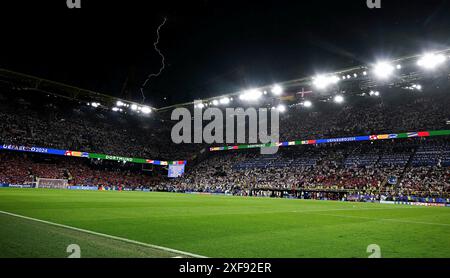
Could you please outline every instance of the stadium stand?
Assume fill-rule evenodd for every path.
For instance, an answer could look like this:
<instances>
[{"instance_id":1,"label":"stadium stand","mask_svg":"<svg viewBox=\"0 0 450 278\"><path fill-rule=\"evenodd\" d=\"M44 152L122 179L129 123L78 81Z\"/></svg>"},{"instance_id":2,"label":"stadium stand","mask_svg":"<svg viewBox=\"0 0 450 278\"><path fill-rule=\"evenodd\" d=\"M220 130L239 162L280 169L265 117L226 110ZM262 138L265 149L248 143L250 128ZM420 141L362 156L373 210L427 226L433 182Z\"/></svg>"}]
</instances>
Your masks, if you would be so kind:
<instances>
[{"instance_id":1,"label":"stadium stand","mask_svg":"<svg viewBox=\"0 0 450 278\"><path fill-rule=\"evenodd\" d=\"M237 195L369 201L383 198L398 200L415 200L444 201L449 198L450 184L450 142L448 138L389 140L381 142L346 143L321 146L308 146L284 148L275 155L262 156L255 151L216 153L200 152L206 145L187 144L175 145L170 138L170 131L173 124L170 119L154 115L150 118L142 118L105 111L100 111L76 101L23 94L7 90L1 92L3 100L0 105L0 143L95 152L132 157L188 160L187 172L182 178L172 179L165 178L162 170L147 172L135 165L75 158L52 158L50 162L42 159L41 155L21 154L4 151L0 152L0 183L32 183L36 177L47 178L68 178L72 185L86 186L91 185L105 188L120 187L128 189L145 189L158 191L220 193ZM433 93L398 90L383 98L356 97L341 106L325 103L318 104L311 110L301 109L294 106L280 118L281 140L291 140L392 133L399 132L448 129L450 97L446 90L433 88Z\"/></svg>"},{"instance_id":2,"label":"stadium stand","mask_svg":"<svg viewBox=\"0 0 450 278\"><path fill-rule=\"evenodd\" d=\"M298 197L296 193L314 191L342 193L335 197L345 198L350 193L363 194L367 193L374 198L380 198L381 193L392 197L401 196L407 194L411 196L439 196L448 197L450 189L450 169L446 167L435 166L431 163L423 167L413 167L411 160L415 149L423 150L423 144L427 144L427 149L434 150L441 148L446 140L420 140L415 139L402 142L381 142L365 144L364 148L370 147L373 151L377 151L380 155L375 155L355 154L354 148L361 148L360 144L338 144L334 146L313 147L304 154L299 154L307 164L297 165L287 158L289 154L284 153L276 158L254 158L254 154L235 153L231 154L225 154L210 159L196 167L182 179L172 181L167 188L174 191L186 191L217 192L241 195L258 195L256 191L285 191L280 194L292 197ZM389 177L396 177L399 181L394 185L388 184ZM410 149L411 153L405 154L405 149Z\"/></svg>"},{"instance_id":3,"label":"stadium stand","mask_svg":"<svg viewBox=\"0 0 450 278\"><path fill-rule=\"evenodd\" d=\"M143 171L135 165L130 164L116 163L106 161L88 160L81 159L52 157L36 154L29 154L6 152L0 153L0 183L17 184L21 185L32 184L37 178L68 179L70 185L91 186L97 186L106 189L114 187L133 188L132 189L156 186L162 177L156 173Z\"/></svg>"}]
</instances>

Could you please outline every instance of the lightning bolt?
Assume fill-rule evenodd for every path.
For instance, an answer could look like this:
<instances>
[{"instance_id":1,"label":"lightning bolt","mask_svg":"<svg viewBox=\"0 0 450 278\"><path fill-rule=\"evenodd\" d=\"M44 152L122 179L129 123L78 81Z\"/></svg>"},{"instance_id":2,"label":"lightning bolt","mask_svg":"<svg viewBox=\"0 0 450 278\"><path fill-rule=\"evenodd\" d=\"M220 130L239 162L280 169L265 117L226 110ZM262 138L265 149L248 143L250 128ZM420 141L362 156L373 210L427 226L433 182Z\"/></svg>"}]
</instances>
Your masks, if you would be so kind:
<instances>
[{"instance_id":1,"label":"lightning bolt","mask_svg":"<svg viewBox=\"0 0 450 278\"><path fill-rule=\"evenodd\" d=\"M147 76L147 78L142 85L140 89L142 96L142 102L146 101L145 100L144 88L146 87L151 78L155 78L159 76L165 68L165 57L162 53L158 46L160 39L160 31L161 29L165 24L168 18L164 17L164 19L162 23L158 26L157 31L157 38L155 42L153 44L154 48L161 58L161 66L158 72L156 73L152 73Z\"/></svg>"}]
</instances>

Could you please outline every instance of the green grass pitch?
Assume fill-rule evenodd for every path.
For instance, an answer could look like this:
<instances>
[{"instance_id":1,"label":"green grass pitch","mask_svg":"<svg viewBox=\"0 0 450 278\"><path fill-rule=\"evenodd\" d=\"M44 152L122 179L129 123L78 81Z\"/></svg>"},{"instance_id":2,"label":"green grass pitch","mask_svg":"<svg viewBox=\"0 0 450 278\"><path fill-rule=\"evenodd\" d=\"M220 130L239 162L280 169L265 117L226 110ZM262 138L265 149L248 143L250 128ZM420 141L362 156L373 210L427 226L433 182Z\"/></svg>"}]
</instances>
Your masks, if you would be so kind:
<instances>
[{"instance_id":1,"label":"green grass pitch","mask_svg":"<svg viewBox=\"0 0 450 278\"><path fill-rule=\"evenodd\" d=\"M361 203L219 196L164 193L86 191L32 189L0 189L0 211L16 214L154 245L170 248L209 257L311 258L366 258L371 255L367 251L368 244L376 244L381 248L381 257L431 257L450 258L450 208L424 207ZM67 257L66 246L73 243L80 245L82 257L175 257L176 253L47 224L0 213L0 257Z\"/></svg>"}]
</instances>

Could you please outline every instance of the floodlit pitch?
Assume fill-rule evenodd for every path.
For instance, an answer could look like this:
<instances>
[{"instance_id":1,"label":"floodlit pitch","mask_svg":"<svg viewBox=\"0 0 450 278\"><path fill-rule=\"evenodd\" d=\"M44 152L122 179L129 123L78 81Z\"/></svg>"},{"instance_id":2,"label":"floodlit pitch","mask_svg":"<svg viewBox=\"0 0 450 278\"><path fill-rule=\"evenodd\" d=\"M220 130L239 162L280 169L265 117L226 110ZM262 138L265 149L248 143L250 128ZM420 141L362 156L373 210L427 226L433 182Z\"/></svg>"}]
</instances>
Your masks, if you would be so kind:
<instances>
[{"instance_id":1,"label":"floodlit pitch","mask_svg":"<svg viewBox=\"0 0 450 278\"><path fill-rule=\"evenodd\" d=\"M43 189L0 189L0 210L10 214L0 213L0 257L67 257L72 254L66 250L71 243L80 246L80 257L186 257L195 256L218 257L287 257L302 258L315 257L352 258L367 258L374 255L368 249L369 245L379 246L380 257L450 257L450 208L420 207L380 204L235 197L162 193L130 192L95 192ZM58 226L11 215L11 213L67 226Z\"/></svg>"}]
</instances>

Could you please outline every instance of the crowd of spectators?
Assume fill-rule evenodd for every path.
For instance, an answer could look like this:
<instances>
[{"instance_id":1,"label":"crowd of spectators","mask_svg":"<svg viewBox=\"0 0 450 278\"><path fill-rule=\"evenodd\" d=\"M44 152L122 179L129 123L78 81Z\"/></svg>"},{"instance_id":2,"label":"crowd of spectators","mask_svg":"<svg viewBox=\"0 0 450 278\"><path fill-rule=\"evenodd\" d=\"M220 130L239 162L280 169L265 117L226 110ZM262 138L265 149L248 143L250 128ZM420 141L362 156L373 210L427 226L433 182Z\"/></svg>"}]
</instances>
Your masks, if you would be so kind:
<instances>
[{"instance_id":1,"label":"crowd of spectators","mask_svg":"<svg viewBox=\"0 0 450 278\"><path fill-rule=\"evenodd\" d=\"M171 137L171 129L176 122L170 120L170 113L163 117L155 114L145 117L100 110L88 106L84 103L68 104L61 100L49 97L49 100L20 98L7 93L0 105L0 143L33 146L100 153L129 157L139 157L163 160L189 160L196 156L207 146L203 144L173 144ZM341 105L330 103L317 103L314 108L306 109L298 106L291 108L280 117L280 137L282 141L340 137L348 136L445 129L450 118L450 113L447 105L450 101L450 95L445 92L437 92L431 95L424 92L416 95L399 91L388 98L354 98ZM37 105L37 101L43 102Z\"/></svg>"},{"instance_id":2,"label":"crowd of spectators","mask_svg":"<svg viewBox=\"0 0 450 278\"><path fill-rule=\"evenodd\" d=\"M294 108L288 113L282 115L280 126L280 136L283 140L302 139L331 138L361 135L388 134L400 132L404 132L447 129L446 121L450 120L450 112L447 107L450 102L450 95L446 93L431 96L427 95L400 94L395 92L389 99L372 99L362 98L359 100L355 100L350 104L341 106L337 106L332 104L322 104L321 106L326 105L326 109L320 109L309 111L301 107Z\"/></svg>"},{"instance_id":3,"label":"crowd of spectators","mask_svg":"<svg viewBox=\"0 0 450 278\"><path fill-rule=\"evenodd\" d=\"M0 102L0 143L24 146L36 146L57 149L99 153L127 157L134 157L158 160L181 160L190 159L201 146L189 145L175 145L170 138L171 124L158 117L125 115L111 111L96 109L83 103L74 105L70 102L65 107L65 101L51 99L55 103L37 105L35 100L17 99L13 97Z\"/></svg>"},{"instance_id":4,"label":"crowd of spectators","mask_svg":"<svg viewBox=\"0 0 450 278\"><path fill-rule=\"evenodd\" d=\"M0 183L24 185L34 185L38 178L53 179L63 179L67 180L69 185L89 186L120 187L133 189L138 188L149 188L158 185L162 178L153 172L146 172L141 169L120 163L95 160L88 160L77 158L60 158L31 154L27 154L7 152L2 152L0 155Z\"/></svg>"},{"instance_id":5,"label":"crowd of spectators","mask_svg":"<svg viewBox=\"0 0 450 278\"><path fill-rule=\"evenodd\" d=\"M66 108L61 100L47 99L39 104L28 98L19 98L6 94L0 104L0 143L102 153L121 156L169 160L188 160L188 169L183 177L172 180L113 165L105 168L102 163L91 160L87 163L74 159L55 160L51 163L36 162L28 157L21 157L16 154L4 153L0 154L0 183L31 183L35 177L56 178L67 178L70 184L89 185L122 186L128 188L150 188L154 190L185 192L209 192L259 196L288 196L311 198L344 198L367 194L372 198L380 198L380 194L398 197L411 195L418 196L449 196L449 184L450 148L448 139L438 140L403 140L286 148L274 156L261 156L254 152L234 152L200 155L205 145L187 144L175 145L169 135L174 122L160 116L148 117L135 116L96 109L81 103ZM281 116L280 125L281 140L315 139L374 134L385 134L401 132L448 129L450 96L446 92L407 94L403 92L389 98L353 99L341 105L323 103L310 110L296 107L290 109Z\"/></svg>"},{"instance_id":6,"label":"crowd of spectators","mask_svg":"<svg viewBox=\"0 0 450 278\"><path fill-rule=\"evenodd\" d=\"M165 190L183 192L187 191L217 193L225 193L239 195L257 195L262 192L266 195L280 194L288 196L301 197L298 195L313 192L321 198L332 192L339 193L335 198L353 195L363 196L367 195L371 198L380 200L381 195L393 197L409 196L430 197L450 197L450 166L438 163L420 167L413 167L412 162L416 157L424 154L419 152L425 145L431 153L438 156L438 162L450 155L450 141L446 139L413 139L404 141L392 141L352 144L338 144L334 146L310 146L302 152L294 152L286 151L276 155L261 157L254 153L228 153L217 155L201 163L180 179L173 180L165 184ZM370 149L370 160L365 152ZM396 157L387 161L386 157Z\"/></svg>"}]
</instances>

